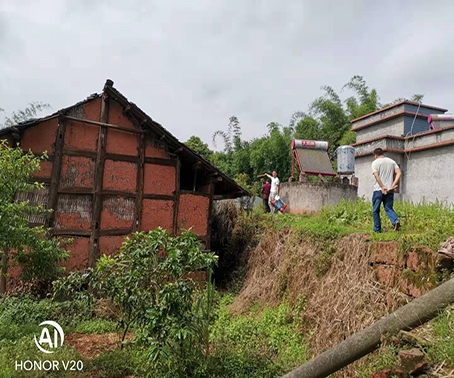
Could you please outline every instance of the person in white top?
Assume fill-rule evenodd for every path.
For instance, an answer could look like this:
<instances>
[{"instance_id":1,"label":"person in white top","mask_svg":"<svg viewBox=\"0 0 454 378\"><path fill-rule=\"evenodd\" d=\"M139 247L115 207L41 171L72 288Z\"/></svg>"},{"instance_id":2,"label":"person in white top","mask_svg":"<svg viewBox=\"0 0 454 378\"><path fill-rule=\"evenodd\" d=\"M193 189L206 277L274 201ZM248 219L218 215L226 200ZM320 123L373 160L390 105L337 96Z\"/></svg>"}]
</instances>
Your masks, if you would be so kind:
<instances>
[{"instance_id":1,"label":"person in white top","mask_svg":"<svg viewBox=\"0 0 454 378\"><path fill-rule=\"evenodd\" d=\"M393 226L394 230L398 231L400 227L400 222L393 208L394 200L394 191L398 186L401 175L401 170L395 161L385 156L381 148L376 148L373 153L375 159L372 164L372 173L374 176L376 181L374 185L374 189L372 198L374 229L375 232L381 232L380 208L382 203L384 207L385 211Z\"/></svg>"},{"instance_id":2,"label":"person in white top","mask_svg":"<svg viewBox=\"0 0 454 378\"><path fill-rule=\"evenodd\" d=\"M278 177L277 176L277 171L273 169L272 176L267 173L264 174L271 179L271 186L269 198L269 202L271 210L271 214L275 212L275 208L271 203L279 193L280 181Z\"/></svg>"}]
</instances>

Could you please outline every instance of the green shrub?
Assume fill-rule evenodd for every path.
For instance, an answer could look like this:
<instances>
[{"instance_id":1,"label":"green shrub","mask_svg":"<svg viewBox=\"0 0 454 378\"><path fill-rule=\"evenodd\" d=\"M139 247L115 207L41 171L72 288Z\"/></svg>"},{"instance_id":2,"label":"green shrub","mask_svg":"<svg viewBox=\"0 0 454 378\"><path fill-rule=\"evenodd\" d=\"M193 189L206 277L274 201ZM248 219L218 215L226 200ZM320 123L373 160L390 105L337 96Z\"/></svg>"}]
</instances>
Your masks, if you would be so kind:
<instances>
[{"instance_id":1,"label":"green shrub","mask_svg":"<svg viewBox=\"0 0 454 378\"><path fill-rule=\"evenodd\" d=\"M0 297L0 339L9 340L13 341L21 336L32 333L39 328L39 324L43 321L48 320L52 320L57 321L60 325L70 327L92 319L93 315L93 309L84 301L71 301L59 302L48 299L38 300L26 296L18 297Z\"/></svg>"},{"instance_id":2,"label":"green shrub","mask_svg":"<svg viewBox=\"0 0 454 378\"><path fill-rule=\"evenodd\" d=\"M44 206L33 204L29 199L29 194L38 192L43 189L43 184L36 182L30 183L33 174L40 169L40 162L47 158L46 154L40 157L34 156L32 152L24 153L20 147L11 148L6 140L1 140L0 145L0 290L4 291L6 284L5 276L7 269L13 262L19 264L22 269L22 278L28 280L38 279L45 281L52 280L61 273L63 269L57 265L69 257L68 253L61 242L54 238L46 238L46 228L41 226L37 227L30 227L28 216L46 216L49 212Z\"/></svg>"},{"instance_id":3,"label":"green shrub","mask_svg":"<svg viewBox=\"0 0 454 378\"><path fill-rule=\"evenodd\" d=\"M254 309L248 315L231 315L228 309L228 305L232 300L232 296L225 296L221 302L217 320L212 328L211 341L214 351L213 358L210 362L210 375L218 377L276 377L286 373L302 363L307 359L308 351L291 308L284 303L275 308L262 310L258 308Z\"/></svg>"},{"instance_id":4,"label":"green shrub","mask_svg":"<svg viewBox=\"0 0 454 378\"><path fill-rule=\"evenodd\" d=\"M196 235L189 231L184 231L180 236L172 237L160 227L152 231L135 233L125 240L118 254L112 257L102 256L98 261L95 268L82 275L75 273L55 284L60 296L76 294L81 298L92 297L90 303L94 302L94 295L112 299L120 314L116 324L123 334L123 342L127 333L133 328L135 333L135 343L137 347L146 349L147 354L146 365L152 376L168 377L185 377L197 370L203 369L209 354L209 326L213 306L214 290L210 283L210 273L217 259L213 253L203 252L201 244ZM204 271L208 273L209 279L205 285L191 276Z\"/></svg>"}]
</instances>

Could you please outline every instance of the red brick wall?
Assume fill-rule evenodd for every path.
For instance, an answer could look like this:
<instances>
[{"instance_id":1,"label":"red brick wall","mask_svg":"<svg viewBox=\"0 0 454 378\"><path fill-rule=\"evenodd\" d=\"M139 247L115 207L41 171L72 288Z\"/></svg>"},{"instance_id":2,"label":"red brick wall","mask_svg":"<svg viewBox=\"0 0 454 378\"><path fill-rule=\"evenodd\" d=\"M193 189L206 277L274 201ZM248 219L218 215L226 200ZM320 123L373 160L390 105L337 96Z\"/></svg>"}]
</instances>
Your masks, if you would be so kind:
<instances>
[{"instance_id":1,"label":"red brick wall","mask_svg":"<svg viewBox=\"0 0 454 378\"><path fill-rule=\"evenodd\" d=\"M173 201L157 200L147 199L143 200L142 216L141 231L147 231L161 226L162 228L172 232L173 226Z\"/></svg>"},{"instance_id":2,"label":"red brick wall","mask_svg":"<svg viewBox=\"0 0 454 378\"><path fill-rule=\"evenodd\" d=\"M135 192L137 183L137 164L131 162L119 161L115 161L106 159L104 169L103 188L106 189L126 191Z\"/></svg>"},{"instance_id":3,"label":"red brick wall","mask_svg":"<svg viewBox=\"0 0 454 378\"><path fill-rule=\"evenodd\" d=\"M137 129L136 126L122 113L124 112L123 108L118 102L114 101L110 101L109 108L109 112L108 123L111 124L129 128L133 129Z\"/></svg>"},{"instance_id":4,"label":"red brick wall","mask_svg":"<svg viewBox=\"0 0 454 378\"><path fill-rule=\"evenodd\" d=\"M35 126L28 128L24 133L21 140L21 147L27 152L30 148L34 154L42 154L45 150L49 154L53 154L54 150L54 146L56 138L56 134L58 126L58 120L54 118L40 123Z\"/></svg>"},{"instance_id":5,"label":"red brick wall","mask_svg":"<svg viewBox=\"0 0 454 378\"><path fill-rule=\"evenodd\" d=\"M40 162L40 170L39 170L34 173L34 177L37 178L48 179L50 180L52 172L52 162L46 160Z\"/></svg>"},{"instance_id":6,"label":"red brick wall","mask_svg":"<svg viewBox=\"0 0 454 378\"><path fill-rule=\"evenodd\" d=\"M58 200L57 208L55 212L56 219L55 220L55 229L69 229L90 230L92 215L92 195L82 195L60 194Z\"/></svg>"},{"instance_id":7,"label":"red brick wall","mask_svg":"<svg viewBox=\"0 0 454 378\"><path fill-rule=\"evenodd\" d=\"M112 255L119 251L124 240L127 236L101 236L99 240L99 249L100 255Z\"/></svg>"},{"instance_id":8,"label":"red brick wall","mask_svg":"<svg viewBox=\"0 0 454 378\"><path fill-rule=\"evenodd\" d=\"M180 198L178 214L178 229L189 229L191 226L193 232L201 236L207 235L208 223L209 197L192 194L181 194Z\"/></svg>"},{"instance_id":9,"label":"red brick wall","mask_svg":"<svg viewBox=\"0 0 454 378\"><path fill-rule=\"evenodd\" d=\"M91 101L88 102L83 105L83 116L77 118L82 118L94 121L100 121L101 103L101 98L96 98Z\"/></svg>"},{"instance_id":10,"label":"red brick wall","mask_svg":"<svg viewBox=\"0 0 454 378\"><path fill-rule=\"evenodd\" d=\"M144 194L152 194L173 195L175 190L176 178L176 171L175 167L171 166L167 166L154 164L145 164L144 169Z\"/></svg>"},{"instance_id":11,"label":"red brick wall","mask_svg":"<svg viewBox=\"0 0 454 378\"><path fill-rule=\"evenodd\" d=\"M67 248L70 253L70 257L63 265L66 269L67 272L74 270L82 270L88 267L90 244L90 237L72 237L73 241Z\"/></svg>"},{"instance_id":12,"label":"red brick wall","mask_svg":"<svg viewBox=\"0 0 454 378\"><path fill-rule=\"evenodd\" d=\"M82 150L95 151L97 150L99 127L88 124L82 123L84 122L67 121L66 125L65 138L65 147Z\"/></svg>"},{"instance_id":13,"label":"red brick wall","mask_svg":"<svg viewBox=\"0 0 454 378\"><path fill-rule=\"evenodd\" d=\"M107 133L107 137L106 152L109 153L126 155L135 156L139 156L139 135L137 134L119 130L108 129Z\"/></svg>"},{"instance_id":14,"label":"red brick wall","mask_svg":"<svg viewBox=\"0 0 454 378\"><path fill-rule=\"evenodd\" d=\"M95 164L95 159L93 158L73 156L64 156L62 159L62 166L61 170L60 183L59 187L62 188L79 187L92 188L94 184Z\"/></svg>"},{"instance_id":15,"label":"red brick wall","mask_svg":"<svg viewBox=\"0 0 454 378\"><path fill-rule=\"evenodd\" d=\"M128 198L117 196L119 197L108 197L103 199L103 203L101 217L101 229L111 229L128 228L132 228L134 223L135 198Z\"/></svg>"}]
</instances>

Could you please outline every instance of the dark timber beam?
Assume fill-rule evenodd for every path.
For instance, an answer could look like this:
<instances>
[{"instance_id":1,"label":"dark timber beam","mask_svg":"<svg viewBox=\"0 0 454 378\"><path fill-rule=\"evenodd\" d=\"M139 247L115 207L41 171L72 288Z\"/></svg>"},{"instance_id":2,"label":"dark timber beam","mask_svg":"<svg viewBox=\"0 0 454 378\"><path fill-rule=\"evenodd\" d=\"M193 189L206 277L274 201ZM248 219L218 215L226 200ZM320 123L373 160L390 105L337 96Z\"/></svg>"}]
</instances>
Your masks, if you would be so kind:
<instances>
[{"instance_id":1,"label":"dark timber beam","mask_svg":"<svg viewBox=\"0 0 454 378\"><path fill-rule=\"evenodd\" d=\"M95 169L94 195L90 243L89 264L90 268L94 266L99 256L100 221L102 209L102 190L104 169L106 150L107 127L104 125L108 123L109 115L109 97L104 93L102 97L101 108L101 121L99 124L100 127L98 139L97 153Z\"/></svg>"},{"instance_id":2,"label":"dark timber beam","mask_svg":"<svg viewBox=\"0 0 454 378\"><path fill-rule=\"evenodd\" d=\"M133 129L121 126L110 124L106 122L102 122L94 121L86 119L82 119L70 116L65 116L66 119L77 122L81 122L86 124L100 126L104 127L132 133L139 134L143 133L141 130Z\"/></svg>"},{"instance_id":3,"label":"dark timber beam","mask_svg":"<svg viewBox=\"0 0 454 378\"><path fill-rule=\"evenodd\" d=\"M209 207L208 211L207 230L206 250L211 250L211 232L212 228L213 208L213 204L214 190L215 186L214 182L210 181L209 190Z\"/></svg>"},{"instance_id":4,"label":"dark timber beam","mask_svg":"<svg viewBox=\"0 0 454 378\"><path fill-rule=\"evenodd\" d=\"M143 189L144 187L144 175L145 153L145 135L144 133L140 136L139 151L139 161L137 175L137 185L136 183L137 193L135 207L135 215L133 229L135 231L140 231L142 216Z\"/></svg>"},{"instance_id":5,"label":"dark timber beam","mask_svg":"<svg viewBox=\"0 0 454 378\"><path fill-rule=\"evenodd\" d=\"M177 161L175 179L175 196L173 206L174 210L173 215L173 235L176 236L178 231L178 214L179 210L180 190L181 192L180 185L180 178L181 164L180 159L177 155Z\"/></svg>"},{"instance_id":6,"label":"dark timber beam","mask_svg":"<svg viewBox=\"0 0 454 378\"><path fill-rule=\"evenodd\" d=\"M54 150L54 156L51 175L51 181L49 193L48 208L54 210L46 216L45 225L46 227L51 228L54 226L55 217L55 213L57 209L58 197L58 191L60 180L62 163L64 142L66 126L66 123L62 114L58 117L58 125Z\"/></svg>"}]
</instances>

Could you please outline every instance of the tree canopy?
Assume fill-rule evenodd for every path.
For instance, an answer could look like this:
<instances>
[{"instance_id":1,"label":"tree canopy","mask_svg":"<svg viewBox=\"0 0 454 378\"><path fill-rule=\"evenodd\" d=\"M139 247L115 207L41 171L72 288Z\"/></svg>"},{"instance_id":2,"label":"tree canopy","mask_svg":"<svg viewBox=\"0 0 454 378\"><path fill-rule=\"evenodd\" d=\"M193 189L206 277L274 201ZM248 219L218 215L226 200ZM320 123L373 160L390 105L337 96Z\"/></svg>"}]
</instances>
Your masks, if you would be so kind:
<instances>
[{"instance_id":1,"label":"tree canopy","mask_svg":"<svg viewBox=\"0 0 454 378\"><path fill-rule=\"evenodd\" d=\"M277 170L281 181L287 181L291 174L291 153L290 146L292 138L329 141L330 145L330 153L332 157L338 146L352 144L356 142L356 135L351 129L351 121L389 105L406 99L401 97L390 103L382 104L376 89L370 88L362 76L355 75L338 91L329 85L321 86L323 94L310 103L306 111L298 111L292 114L288 125L282 125L276 122L270 122L264 129L264 136L247 141L242 139L242 125L236 116L230 117L226 130L217 130L213 135L213 143L216 148L216 141L222 140L224 146L222 151L212 151L196 136L192 136L187 142L189 146L212 162L216 166L225 173L250 188L258 187L253 185L257 180L257 175ZM415 94L407 100L421 102L424 96L420 94Z\"/></svg>"}]
</instances>

